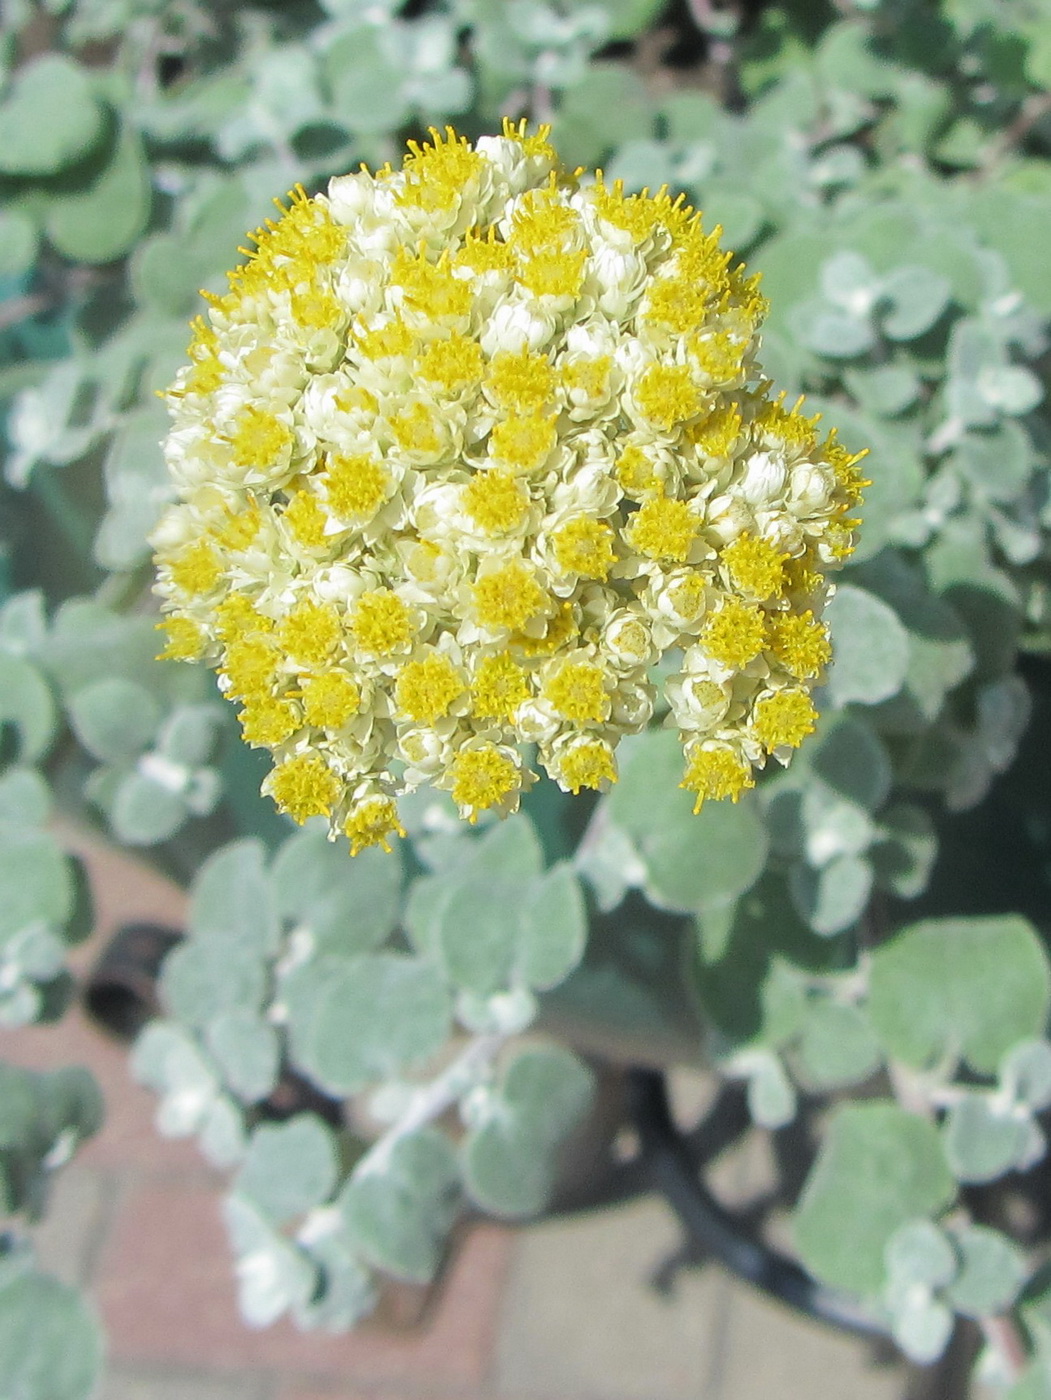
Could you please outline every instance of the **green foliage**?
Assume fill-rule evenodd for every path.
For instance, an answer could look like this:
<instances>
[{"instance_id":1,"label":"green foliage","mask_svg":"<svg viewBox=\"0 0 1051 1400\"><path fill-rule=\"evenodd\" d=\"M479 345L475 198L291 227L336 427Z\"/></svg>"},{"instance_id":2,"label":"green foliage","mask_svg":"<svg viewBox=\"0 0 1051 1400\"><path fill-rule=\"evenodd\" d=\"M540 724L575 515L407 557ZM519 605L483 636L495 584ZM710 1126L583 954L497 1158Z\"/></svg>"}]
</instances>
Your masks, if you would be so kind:
<instances>
[{"instance_id":1,"label":"green foliage","mask_svg":"<svg viewBox=\"0 0 1051 1400\"><path fill-rule=\"evenodd\" d=\"M507 1065L499 1085L470 1101L469 1131L461 1148L466 1189L475 1202L496 1215L523 1216L538 1213L548 1202L553 1181L554 1148L581 1119L592 1101L593 1077L577 1058L562 1048L525 1050Z\"/></svg>"},{"instance_id":2,"label":"green foliage","mask_svg":"<svg viewBox=\"0 0 1051 1400\"><path fill-rule=\"evenodd\" d=\"M445 1234L457 1211L459 1192L459 1174L454 1150L448 1140L436 1130L423 1129L395 1139L379 1164L367 1161L350 1177L338 1200L347 1227L362 1256L380 1270L406 1281L425 1282L432 1278L441 1259Z\"/></svg>"},{"instance_id":3,"label":"green foliage","mask_svg":"<svg viewBox=\"0 0 1051 1400\"><path fill-rule=\"evenodd\" d=\"M23 1211L29 1219L37 1219L44 1210L52 1171L74 1153L78 1144L98 1131L102 1121L102 1101L98 1087L88 1071L78 1067L40 1074L0 1062L0 1214L7 1216Z\"/></svg>"},{"instance_id":4,"label":"green foliage","mask_svg":"<svg viewBox=\"0 0 1051 1400\"><path fill-rule=\"evenodd\" d=\"M0 18L0 399L4 476L0 523L0 1023L56 1016L70 987L64 956L89 923L84 879L49 828L53 793L194 883L188 934L160 982L166 1016L140 1039L134 1066L159 1095L162 1131L198 1135L210 1160L237 1174L226 1212L246 1318L261 1326L288 1312L301 1327L350 1327L373 1306L376 1272L421 1280L432 1275L463 1200L512 1217L543 1209L563 1136L588 1100L589 1074L564 1048L501 1049L537 1021L635 1058L708 1055L726 1075L745 1079L753 1118L770 1129L820 1113L823 1096L895 1091L919 1116L886 1101L839 1106L797 1210L799 1249L819 1279L865 1294L913 1360L937 1357L956 1317L1022 1311L1037 1358L1011 1400L1047 1400L1051 1330L1011 1242L946 1210L960 1182L986 1188L1041 1161L1051 1082L1045 932L1025 921L1046 903L1046 792L1025 810L994 896L982 861L958 854L971 809L990 812L1029 725L1047 723L1041 700L1051 639L1047 404L1049 132L1042 106L1051 74L1046 5L1025 0L860 0L852 6L765 5L738 33L730 9L715 7L701 44L689 16L649 0L440 0L311 6L163 7L146 0L19 1ZM621 749L621 779L585 822L584 800L529 794L527 815L464 832L438 797L407 804L405 856L366 850L353 861L314 828L292 835L257 796L260 777L206 671L156 662L146 536L172 493L158 444L167 422L154 396L179 365L200 286L220 292L235 249L283 190L390 157L430 122L492 132L504 113L549 120L567 164L601 165L629 188L681 188L763 276L770 307L762 363L790 399L799 391L851 449L870 448L860 545L828 609L836 658L819 693L821 724L786 773L771 765L755 793L693 813L675 734L657 727ZM96 1121L83 1080L4 1071L3 1178L11 1210L39 1211L52 1167ZM84 1395L96 1360L95 1326L67 1291L8 1259L0 1272L0 1362L27 1317L44 1358L62 1330L70 1372L45 1393L27 1372L27 1397ZM339 1130L303 1113L277 1126L268 1117L295 1073L335 1096L363 1096ZM683 74L656 24L730 60ZM458 1108L464 1136L434 1125ZM739 111L717 101L716 89L744 94Z\"/></svg>"},{"instance_id":5,"label":"green foliage","mask_svg":"<svg viewBox=\"0 0 1051 1400\"><path fill-rule=\"evenodd\" d=\"M900 1227L916 1217L939 1213L951 1203L956 1189L935 1127L890 1102L873 1102L843 1106L833 1119L795 1216L794 1237L807 1267L828 1284L861 1293L877 1294L884 1282L884 1252Z\"/></svg>"},{"instance_id":6,"label":"green foliage","mask_svg":"<svg viewBox=\"0 0 1051 1400\"><path fill-rule=\"evenodd\" d=\"M93 1391L102 1358L103 1338L96 1315L76 1289L35 1270L28 1252L6 1249L0 1250L0 1370L10 1394L30 1400L88 1400Z\"/></svg>"},{"instance_id":7,"label":"green foliage","mask_svg":"<svg viewBox=\"0 0 1051 1400\"><path fill-rule=\"evenodd\" d=\"M281 1124L261 1126L254 1132L234 1184L235 1191L255 1204L263 1215L279 1226L328 1199L337 1179L337 1158L331 1132L315 1115L301 1114Z\"/></svg>"},{"instance_id":8,"label":"green foliage","mask_svg":"<svg viewBox=\"0 0 1051 1400\"><path fill-rule=\"evenodd\" d=\"M670 731L651 731L639 737L623 764L620 779L607 800L610 822L631 838L644 874L642 884L648 898L657 908L686 912L729 903L750 888L762 870L766 852L766 835L755 805L746 798L736 805L710 803L694 815L694 798L679 787L682 774L681 748Z\"/></svg>"},{"instance_id":9,"label":"green foliage","mask_svg":"<svg viewBox=\"0 0 1051 1400\"><path fill-rule=\"evenodd\" d=\"M994 1072L1003 1054L1019 1041L1041 1033L1046 1023L1051 995L1051 966L1035 932L1025 920L1013 916L996 919L937 919L908 927L873 954L869 1008L876 1030L890 1053L918 1068L944 1057L962 1056L977 1071Z\"/></svg>"}]
</instances>

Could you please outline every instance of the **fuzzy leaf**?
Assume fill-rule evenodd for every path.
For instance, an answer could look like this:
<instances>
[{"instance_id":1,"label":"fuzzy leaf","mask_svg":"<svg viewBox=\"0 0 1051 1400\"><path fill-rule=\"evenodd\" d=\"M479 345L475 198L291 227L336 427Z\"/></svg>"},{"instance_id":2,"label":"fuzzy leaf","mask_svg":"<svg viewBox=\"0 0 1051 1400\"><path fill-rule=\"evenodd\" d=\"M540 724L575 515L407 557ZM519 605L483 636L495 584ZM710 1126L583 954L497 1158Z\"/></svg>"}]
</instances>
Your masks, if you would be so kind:
<instances>
[{"instance_id":1,"label":"fuzzy leaf","mask_svg":"<svg viewBox=\"0 0 1051 1400\"><path fill-rule=\"evenodd\" d=\"M397 1140L381 1165L353 1173L338 1200L349 1231L362 1255L372 1264L397 1278L420 1283L429 1282L439 1265L447 1233L459 1205L459 1175L455 1154L447 1139L437 1130L426 1128Z\"/></svg>"},{"instance_id":2,"label":"fuzzy leaf","mask_svg":"<svg viewBox=\"0 0 1051 1400\"><path fill-rule=\"evenodd\" d=\"M935 1126L889 1102L875 1101L844 1106L834 1116L795 1213L794 1236L805 1264L822 1282L873 1297L882 1289L885 1273L884 1253L891 1238L902 1225L918 1217L938 1213L950 1204L956 1191Z\"/></svg>"},{"instance_id":3,"label":"fuzzy leaf","mask_svg":"<svg viewBox=\"0 0 1051 1400\"><path fill-rule=\"evenodd\" d=\"M19 71L0 108L0 173L16 176L53 176L90 152L105 132L104 110L92 94L86 71L69 57L49 52L26 63Z\"/></svg>"},{"instance_id":4,"label":"fuzzy leaf","mask_svg":"<svg viewBox=\"0 0 1051 1400\"><path fill-rule=\"evenodd\" d=\"M1017 915L984 918L928 920L908 927L873 952L869 1009L874 1027L891 1054L916 1067L927 1066L947 1054L960 1054L979 1072L994 1073L1002 1056L1017 1042L1043 1033L1051 1000L1051 972L1046 955L1030 923Z\"/></svg>"},{"instance_id":5,"label":"fuzzy leaf","mask_svg":"<svg viewBox=\"0 0 1051 1400\"><path fill-rule=\"evenodd\" d=\"M234 1189L255 1204L266 1218L278 1225L291 1220L325 1201L329 1196L337 1180L336 1148L331 1131L315 1114L301 1113L283 1123L260 1125L252 1134Z\"/></svg>"},{"instance_id":6,"label":"fuzzy leaf","mask_svg":"<svg viewBox=\"0 0 1051 1400\"><path fill-rule=\"evenodd\" d=\"M297 1016L294 1006L290 1029L295 1060L327 1091L338 1094L352 1093L435 1053L446 1039L451 1017L451 999L444 977L426 961L400 953L387 952L318 961L315 989Z\"/></svg>"}]
</instances>

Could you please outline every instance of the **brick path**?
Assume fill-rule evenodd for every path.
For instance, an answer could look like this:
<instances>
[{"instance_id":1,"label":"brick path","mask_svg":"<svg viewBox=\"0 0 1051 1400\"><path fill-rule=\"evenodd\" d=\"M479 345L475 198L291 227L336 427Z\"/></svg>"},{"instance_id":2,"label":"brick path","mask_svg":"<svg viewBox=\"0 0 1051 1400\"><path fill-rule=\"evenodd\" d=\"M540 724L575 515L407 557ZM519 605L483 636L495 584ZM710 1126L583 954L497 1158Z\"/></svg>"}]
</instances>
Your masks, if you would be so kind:
<instances>
[{"instance_id":1,"label":"brick path","mask_svg":"<svg viewBox=\"0 0 1051 1400\"><path fill-rule=\"evenodd\" d=\"M105 1323L109 1348L108 1370L98 1400L769 1400L898 1400L902 1372L874 1360L864 1347L794 1317L713 1268L674 1268L681 1237L664 1203L650 1199L515 1230L484 1223L465 1232L441 1286L412 1326L371 1321L347 1337L299 1333L289 1322L256 1332L240 1323L219 1201L224 1184L187 1141L162 1141L153 1128L154 1097L129 1078L126 1052L75 1011L57 1026L0 1033L0 1057L40 1069L81 1062L92 1067L106 1096L106 1127L59 1176L48 1216L36 1235L45 1265L89 1290ZM179 925L183 907L180 894L158 876L79 837L69 838L89 861L98 914L96 935L75 956L78 967L88 968L116 924L142 918ZM723 1166L720 1188L745 1199L764 1169L761 1146ZM687 1095L704 1091L689 1081L678 1087Z\"/></svg>"}]
</instances>

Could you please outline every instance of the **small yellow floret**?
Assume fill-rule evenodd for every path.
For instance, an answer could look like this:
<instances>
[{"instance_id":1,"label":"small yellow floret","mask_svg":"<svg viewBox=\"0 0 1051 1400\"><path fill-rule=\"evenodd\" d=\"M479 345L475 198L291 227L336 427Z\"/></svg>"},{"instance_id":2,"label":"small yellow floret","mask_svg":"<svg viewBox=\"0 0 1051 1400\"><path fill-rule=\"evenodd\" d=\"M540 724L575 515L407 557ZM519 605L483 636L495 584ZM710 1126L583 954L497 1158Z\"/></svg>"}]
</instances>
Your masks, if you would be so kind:
<instances>
[{"instance_id":1,"label":"small yellow floret","mask_svg":"<svg viewBox=\"0 0 1051 1400\"><path fill-rule=\"evenodd\" d=\"M293 493L286 507L282 518L298 542L309 548L324 548L331 542L324 532L327 521L325 513L317 497L309 491L301 490Z\"/></svg>"},{"instance_id":2,"label":"small yellow floret","mask_svg":"<svg viewBox=\"0 0 1051 1400\"><path fill-rule=\"evenodd\" d=\"M380 795L367 797L357 803L347 817L343 829L351 844L351 855L355 856L365 847L378 846L389 854L392 850L389 838L395 835L405 839L406 832L400 821L396 803L393 798Z\"/></svg>"},{"instance_id":3,"label":"small yellow floret","mask_svg":"<svg viewBox=\"0 0 1051 1400\"><path fill-rule=\"evenodd\" d=\"M189 618L182 616L168 616L155 626L167 634L167 643L156 659L197 660L203 653L206 643L205 635L199 625Z\"/></svg>"},{"instance_id":4,"label":"small yellow floret","mask_svg":"<svg viewBox=\"0 0 1051 1400\"><path fill-rule=\"evenodd\" d=\"M444 134L434 127L429 129L432 141L421 146L413 140L408 143L409 153L404 160L405 183L397 195L397 202L404 207L414 207L431 212L451 210L456 207L468 182L484 167L483 158L471 148L467 138L458 136L451 127L447 127Z\"/></svg>"},{"instance_id":5,"label":"small yellow floret","mask_svg":"<svg viewBox=\"0 0 1051 1400\"><path fill-rule=\"evenodd\" d=\"M764 601L782 590L784 583L784 570L785 556L769 541L745 531L722 550L722 561L733 583L741 592L757 601Z\"/></svg>"},{"instance_id":6,"label":"small yellow floret","mask_svg":"<svg viewBox=\"0 0 1051 1400\"><path fill-rule=\"evenodd\" d=\"M596 400L607 394L613 362L611 355L602 355L592 358L579 358L563 363L560 369L560 377L564 388L572 394L578 394L586 400Z\"/></svg>"},{"instance_id":7,"label":"small yellow floret","mask_svg":"<svg viewBox=\"0 0 1051 1400\"><path fill-rule=\"evenodd\" d=\"M688 427L686 435L689 441L708 457L728 457L734 450L742 430L742 416L735 404L724 405L713 410L705 419Z\"/></svg>"},{"instance_id":8,"label":"small yellow floret","mask_svg":"<svg viewBox=\"0 0 1051 1400\"><path fill-rule=\"evenodd\" d=\"M225 642L231 642L252 633L270 633L275 629L272 620L259 612L253 603L242 593L233 592L228 595L216 610L216 633Z\"/></svg>"},{"instance_id":9,"label":"small yellow floret","mask_svg":"<svg viewBox=\"0 0 1051 1400\"><path fill-rule=\"evenodd\" d=\"M506 273L511 271L514 265L514 256L512 248L507 244L497 239L495 227L490 226L489 236L484 239L469 231L463 245L453 258L453 268L467 268L478 276L493 272Z\"/></svg>"},{"instance_id":10,"label":"small yellow floret","mask_svg":"<svg viewBox=\"0 0 1051 1400\"><path fill-rule=\"evenodd\" d=\"M658 222L661 210L656 201L646 196L634 194L626 197L623 192L623 182L618 180L608 188L600 177L592 188L591 199L600 217L618 229L628 233L635 243L641 243L652 233Z\"/></svg>"},{"instance_id":11,"label":"small yellow floret","mask_svg":"<svg viewBox=\"0 0 1051 1400\"><path fill-rule=\"evenodd\" d=\"M391 284L402 289L406 305L428 320L441 321L464 318L470 313L473 293L468 282L454 276L447 256L432 264L425 256L415 256L403 247L395 257L390 273Z\"/></svg>"},{"instance_id":12,"label":"small yellow floret","mask_svg":"<svg viewBox=\"0 0 1051 1400\"><path fill-rule=\"evenodd\" d=\"M222 525L214 533L215 540L222 548L235 552L243 551L251 545L258 534L261 523L261 516L257 505L253 502L242 510L235 513L231 512Z\"/></svg>"},{"instance_id":13,"label":"small yellow floret","mask_svg":"<svg viewBox=\"0 0 1051 1400\"><path fill-rule=\"evenodd\" d=\"M520 782L520 770L510 756L493 744L486 744L475 748L461 751L453 760L449 770L452 796L459 807L469 810L468 820L475 822L478 811L487 809L501 802L517 790Z\"/></svg>"},{"instance_id":14,"label":"small yellow floret","mask_svg":"<svg viewBox=\"0 0 1051 1400\"><path fill-rule=\"evenodd\" d=\"M539 190L527 191L518 203L513 215L511 241L516 249L529 254L556 251L562 248L579 226L579 215L560 200L559 192L551 186Z\"/></svg>"},{"instance_id":15,"label":"small yellow floret","mask_svg":"<svg viewBox=\"0 0 1051 1400\"><path fill-rule=\"evenodd\" d=\"M531 255L520 262L515 279L529 292L536 297L549 296L560 298L574 298L579 296L583 284L585 267L588 255L584 250L577 252L543 252Z\"/></svg>"},{"instance_id":16,"label":"small yellow floret","mask_svg":"<svg viewBox=\"0 0 1051 1400\"><path fill-rule=\"evenodd\" d=\"M500 351L493 358L486 373L485 388L496 405L506 411L519 414L529 414L545 408L554 396L556 376L547 356L526 350L520 352Z\"/></svg>"},{"instance_id":17,"label":"small yellow floret","mask_svg":"<svg viewBox=\"0 0 1051 1400\"><path fill-rule=\"evenodd\" d=\"M764 403L757 414L753 424L753 433L757 441L768 441L783 448L795 457L809 456L815 450L817 443L816 427L821 415L805 418L800 411L803 400L799 399L790 411L784 408L785 392L775 399Z\"/></svg>"},{"instance_id":18,"label":"small yellow floret","mask_svg":"<svg viewBox=\"0 0 1051 1400\"><path fill-rule=\"evenodd\" d=\"M489 470L476 473L463 489L462 498L464 508L477 525L488 534L504 534L514 530L522 523L529 506L529 495L511 474L498 470Z\"/></svg>"},{"instance_id":19,"label":"small yellow floret","mask_svg":"<svg viewBox=\"0 0 1051 1400\"><path fill-rule=\"evenodd\" d=\"M696 329L703 323L706 313L709 293L705 286L689 282L681 276L670 276L655 282L648 294L644 315L647 320L666 326L676 334L685 334Z\"/></svg>"},{"instance_id":20,"label":"small yellow floret","mask_svg":"<svg viewBox=\"0 0 1051 1400\"><path fill-rule=\"evenodd\" d=\"M496 423L490 437L490 450L494 459L522 472L535 470L547 461L556 443L557 433L554 418L533 414L521 416L513 416Z\"/></svg>"},{"instance_id":21,"label":"small yellow floret","mask_svg":"<svg viewBox=\"0 0 1051 1400\"><path fill-rule=\"evenodd\" d=\"M289 300L293 318L298 324L306 329L336 329L344 321L345 313L336 298L327 290L313 288L306 291L293 291Z\"/></svg>"},{"instance_id":22,"label":"small yellow floret","mask_svg":"<svg viewBox=\"0 0 1051 1400\"><path fill-rule=\"evenodd\" d=\"M623 450L617 460L615 468L617 479L625 493L633 499L640 500L660 489L662 483L651 459L639 445L629 443Z\"/></svg>"},{"instance_id":23,"label":"small yellow floret","mask_svg":"<svg viewBox=\"0 0 1051 1400\"><path fill-rule=\"evenodd\" d=\"M373 362L386 359L399 359L407 355L412 351L416 339L412 331L400 320L396 319L384 325L368 330L357 331L354 336L354 344L362 357Z\"/></svg>"},{"instance_id":24,"label":"small yellow floret","mask_svg":"<svg viewBox=\"0 0 1051 1400\"><path fill-rule=\"evenodd\" d=\"M551 129L550 124L541 124L534 134L528 134L528 122L524 117L517 122L505 116L502 126L502 134L505 139L516 141L522 148L527 157L544 159L553 163L558 159L557 153L549 140Z\"/></svg>"},{"instance_id":25,"label":"small yellow floret","mask_svg":"<svg viewBox=\"0 0 1051 1400\"><path fill-rule=\"evenodd\" d=\"M223 577L222 565L215 551L207 541L199 540L185 549L170 565L171 580L180 591L194 598L209 593L219 584Z\"/></svg>"},{"instance_id":26,"label":"small yellow floret","mask_svg":"<svg viewBox=\"0 0 1051 1400\"><path fill-rule=\"evenodd\" d=\"M398 595L386 588L363 592L357 600L350 615L350 628L353 641L361 653L378 656L390 656L404 649L411 640L415 630L409 609Z\"/></svg>"},{"instance_id":27,"label":"small yellow floret","mask_svg":"<svg viewBox=\"0 0 1051 1400\"><path fill-rule=\"evenodd\" d=\"M801 688L787 688L764 696L754 705L753 726L757 739L768 752L783 747L797 748L814 729L817 713L808 692Z\"/></svg>"},{"instance_id":28,"label":"small yellow floret","mask_svg":"<svg viewBox=\"0 0 1051 1400\"><path fill-rule=\"evenodd\" d=\"M686 622L694 622L703 613L707 600L709 582L704 574L694 572L671 583L668 588L668 598L677 615Z\"/></svg>"},{"instance_id":29,"label":"small yellow floret","mask_svg":"<svg viewBox=\"0 0 1051 1400\"><path fill-rule=\"evenodd\" d=\"M567 598L561 605L556 613L548 622L542 637L538 637L517 633L510 639L523 656L532 658L552 656L571 640L578 637L577 622L573 602Z\"/></svg>"},{"instance_id":30,"label":"small yellow floret","mask_svg":"<svg viewBox=\"0 0 1051 1400\"><path fill-rule=\"evenodd\" d=\"M264 790L268 791L279 808L300 824L315 816L329 816L340 794L340 781L320 755L303 753L286 760L273 770L266 782Z\"/></svg>"},{"instance_id":31,"label":"small yellow floret","mask_svg":"<svg viewBox=\"0 0 1051 1400\"><path fill-rule=\"evenodd\" d=\"M755 785L751 767L728 746L714 744L697 744L687 750L687 766L681 787L695 794L694 814L699 812L707 799L721 800L727 797L736 802L743 791Z\"/></svg>"},{"instance_id":32,"label":"small yellow floret","mask_svg":"<svg viewBox=\"0 0 1051 1400\"><path fill-rule=\"evenodd\" d=\"M832 656L827 625L816 620L810 610L800 614L777 613L770 620L768 630L768 646L782 666L795 678L801 680L817 677Z\"/></svg>"},{"instance_id":33,"label":"small yellow floret","mask_svg":"<svg viewBox=\"0 0 1051 1400\"><path fill-rule=\"evenodd\" d=\"M605 673L601 667L589 662L564 662L559 668L543 685L542 694L559 716L574 723L603 723L609 718L611 706L610 697L605 688Z\"/></svg>"},{"instance_id":34,"label":"small yellow floret","mask_svg":"<svg viewBox=\"0 0 1051 1400\"><path fill-rule=\"evenodd\" d=\"M549 601L548 595L538 583L531 569L521 559L514 559L503 566L479 578L474 586L474 605L479 622L484 626L513 629L519 629L547 608Z\"/></svg>"},{"instance_id":35,"label":"small yellow floret","mask_svg":"<svg viewBox=\"0 0 1051 1400\"><path fill-rule=\"evenodd\" d=\"M358 710L361 702L361 696L359 688L344 671L328 671L322 674L308 678L302 684L300 693L302 700L304 721L309 725L332 731L341 729Z\"/></svg>"},{"instance_id":36,"label":"small yellow floret","mask_svg":"<svg viewBox=\"0 0 1051 1400\"><path fill-rule=\"evenodd\" d=\"M861 501L864 490L873 483L865 477L858 464L868 455L867 450L859 453L853 454L836 440L835 430L833 430L823 448L823 458L833 469L837 482L850 507L854 507Z\"/></svg>"},{"instance_id":37,"label":"small yellow floret","mask_svg":"<svg viewBox=\"0 0 1051 1400\"><path fill-rule=\"evenodd\" d=\"M484 355L479 343L466 335L455 334L446 339L433 342L424 353L419 364L419 374L422 379L438 383L449 392L456 392L480 381L484 366Z\"/></svg>"},{"instance_id":38,"label":"small yellow floret","mask_svg":"<svg viewBox=\"0 0 1051 1400\"><path fill-rule=\"evenodd\" d=\"M298 661L310 665L319 665L326 661L341 640L342 632L339 615L333 605L303 599L296 603L279 625L278 640L283 650Z\"/></svg>"},{"instance_id":39,"label":"small yellow floret","mask_svg":"<svg viewBox=\"0 0 1051 1400\"><path fill-rule=\"evenodd\" d=\"M685 365L652 364L642 373L635 387L635 399L640 411L650 423L665 431L696 416L703 406L703 396L694 381L690 367Z\"/></svg>"},{"instance_id":40,"label":"small yellow floret","mask_svg":"<svg viewBox=\"0 0 1051 1400\"><path fill-rule=\"evenodd\" d=\"M611 746L602 739L586 739L571 746L559 759L557 766L557 779L562 788L576 794L582 789L602 790L608 785L616 782L618 777L615 758Z\"/></svg>"},{"instance_id":41,"label":"small yellow floret","mask_svg":"<svg viewBox=\"0 0 1051 1400\"><path fill-rule=\"evenodd\" d=\"M421 658L408 662L399 673L395 685L395 698L399 709L417 724L431 725L448 713L451 707L467 690L462 673L447 656L439 652L432 651Z\"/></svg>"},{"instance_id":42,"label":"small yellow floret","mask_svg":"<svg viewBox=\"0 0 1051 1400\"><path fill-rule=\"evenodd\" d=\"M360 522L370 519L385 502L388 486L387 475L382 465L372 457L365 455L338 455L329 459L326 471L321 474L320 480L326 489L329 505L334 514L343 518Z\"/></svg>"},{"instance_id":43,"label":"small yellow floret","mask_svg":"<svg viewBox=\"0 0 1051 1400\"><path fill-rule=\"evenodd\" d=\"M482 718L510 720L520 704L529 698L530 693L525 671L505 653L483 657L478 667L471 687L472 707L475 714Z\"/></svg>"},{"instance_id":44,"label":"small yellow floret","mask_svg":"<svg viewBox=\"0 0 1051 1400\"><path fill-rule=\"evenodd\" d=\"M614 532L607 523L588 517L579 517L558 528L552 536L555 557L561 569L568 573L577 573L583 578L605 580L616 559L613 547Z\"/></svg>"},{"instance_id":45,"label":"small yellow floret","mask_svg":"<svg viewBox=\"0 0 1051 1400\"><path fill-rule=\"evenodd\" d=\"M717 332L692 339L690 346L691 355L704 374L717 384L730 384L741 378L743 363L748 346L726 332Z\"/></svg>"},{"instance_id":46,"label":"small yellow floret","mask_svg":"<svg viewBox=\"0 0 1051 1400\"><path fill-rule=\"evenodd\" d=\"M728 667L739 668L749 664L762 650L766 639L765 616L759 608L734 598L728 598L706 624L700 639L707 651L715 660Z\"/></svg>"},{"instance_id":47,"label":"small yellow floret","mask_svg":"<svg viewBox=\"0 0 1051 1400\"><path fill-rule=\"evenodd\" d=\"M652 559L685 562L701 527L699 519L686 502L663 496L659 496L644 502L630 520L622 533L632 548Z\"/></svg>"},{"instance_id":48,"label":"small yellow floret","mask_svg":"<svg viewBox=\"0 0 1051 1400\"><path fill-rule=\"evenodd\" d=\"M441 455L447 443L440 430L437 415L428 405L416 400L405 413L392 416L390 420L391 428L396 441L403 451L432 459Z\"/></svg>"},{"instance_id":49,"label":"small yellow floret","mask_svg":"<svg viewBox=\"0 0 1051 1400\"><path fill-rule=\"evenodd\" d=\"M272 747L281 743L293 734L300 725L298 714L294 705L288 701L267 696L263 696L246 705L240 716L244 739L249 745Z\"/></svg>"},{"instance_id":50,"label":"small yellow floret","mask_svg":"<svg viewBox=\"0 0 1051 1400\"><path fill-rule=\"evenodd\" d=\"M223 366L215 353L197 358L186 381L185 392L200 395L209 395L219 388L223 381Z\"/></svg>"},{"instance_id":51,"label":"small yellow floret","mask_svg":"<svg viewBox=\"0 0 1051 1400\"><path fill-rule=\"evenodd\" d=\"M290 454L295 438L292 428L272 413L249 403L241 412L230 440L234 460L238 465L248 469L253 468L265 469L274 466Z\"/></svg>"}]
</instances>

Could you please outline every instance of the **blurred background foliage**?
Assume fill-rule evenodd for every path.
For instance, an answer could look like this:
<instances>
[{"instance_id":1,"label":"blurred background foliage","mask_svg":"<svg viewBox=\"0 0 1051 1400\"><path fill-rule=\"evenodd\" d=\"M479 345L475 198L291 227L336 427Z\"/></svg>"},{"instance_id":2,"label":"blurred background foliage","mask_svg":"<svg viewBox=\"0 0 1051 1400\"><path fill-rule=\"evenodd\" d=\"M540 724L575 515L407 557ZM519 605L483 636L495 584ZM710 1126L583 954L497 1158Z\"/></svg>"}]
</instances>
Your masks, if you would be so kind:
<instances>
[{"instance_id":1,"label":"blurred background foliage","mask_svg":"<svg viewBox=\"0 0 1051 1400\"><path fill-rule=\"evenodd\" d=\"M912 1359L936 1360L961 1316L983 1327L982 1379L1017 1400L1051 1397L1051 1292L1038 1265L1051 1233L1041 1115L1051 1101L1048 952L1051 591L1046 393L1051 312L1051 3L1047 0L409 0L195 4L195 0L5 0L0 38L0 1024L59 1017L73 992L64 954L91 926L86 883L48 825L56 803L195 886L189 935L164 968L165 1016L139 1039L134 1068L161 1095L160 1130L200 1136L205 1154L234 1173L227 1215L246 1319L261 1326L289 1310L302 1326L346 1327L370 1309L381 1278L430 1279L463 1203L513 1217L544 1208L562 1136L587 1107L592 1074L567 1046L660 1063L705 1059L746 1084L753 1120L772 1131L832 1113L795 1215L796 1245L820 1281L863 1295ZM170 495L161 453L163 389L184 355L188 321L282 190L390 159L434 122L477 136L519 115L550 122L567 165L600 166L628 188L681 188L763 278L771 309L762 358L771 378L871 453L862 542L830 610L836 650L819 733L786 773L772 774L747 801L690 815L667 734L644 735L627 754L621 781L589 816L544 788L511 825L465 833L436 801L412 802L406 857L347 859L311 831L295 834L257 795L262 773L205 671L157 662L147 532ZM42 1076L0 1067L0 1371L27 1400L75 1400L89 1391L100 1349L97 1325L77 1294L36 1271L19 1225L39 1218L51 1175L101 1120L98 1093L82 1070ZM282 1122L273 1096L290 1082L312 1084L317 1102ZM459 1104L460 1131L434 1126ZM538 1024L557 1039L516 1041Z\"/></svg>"}]
</instances>

